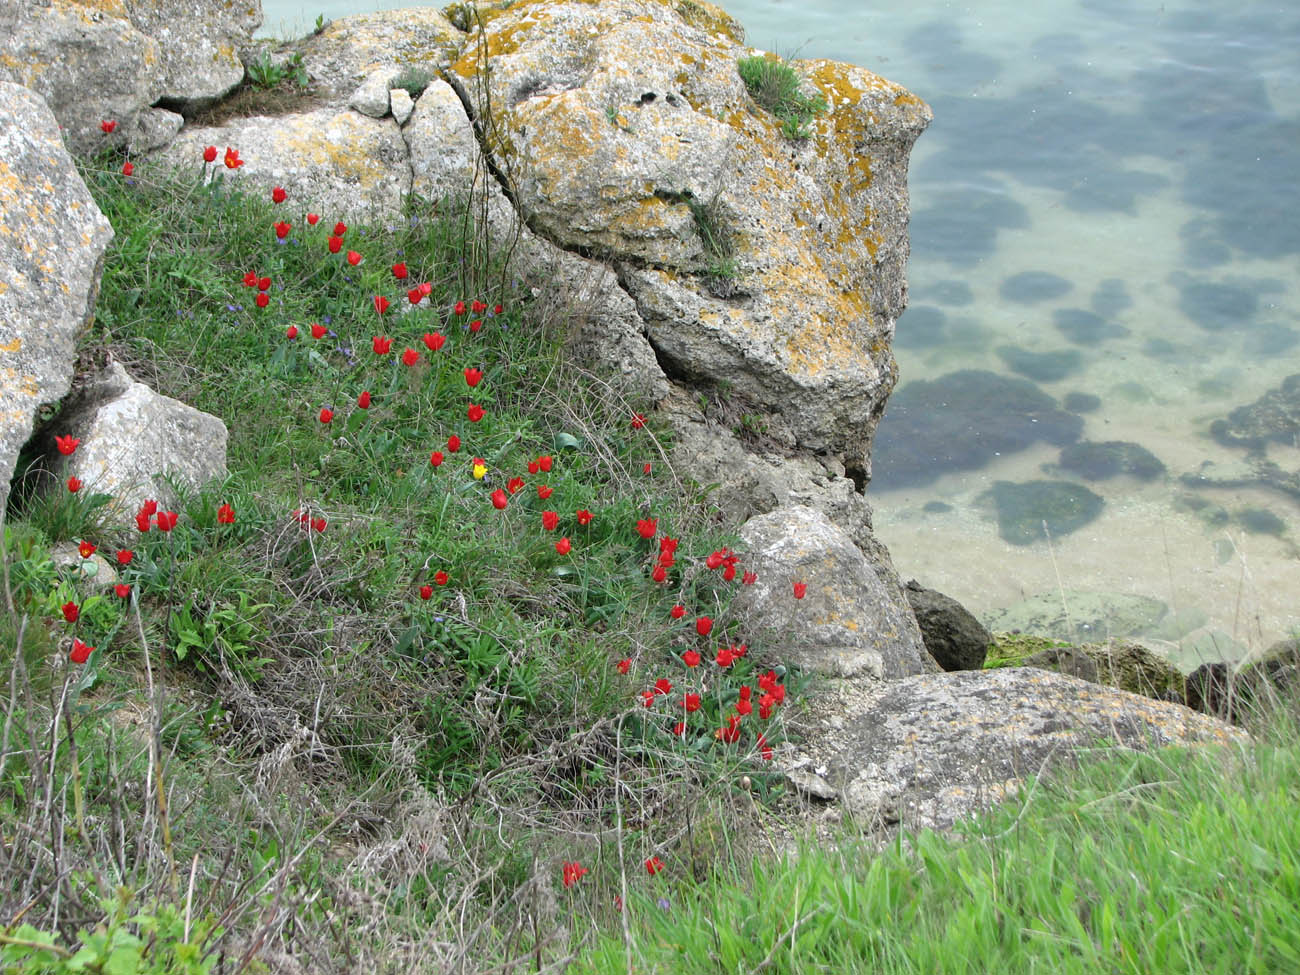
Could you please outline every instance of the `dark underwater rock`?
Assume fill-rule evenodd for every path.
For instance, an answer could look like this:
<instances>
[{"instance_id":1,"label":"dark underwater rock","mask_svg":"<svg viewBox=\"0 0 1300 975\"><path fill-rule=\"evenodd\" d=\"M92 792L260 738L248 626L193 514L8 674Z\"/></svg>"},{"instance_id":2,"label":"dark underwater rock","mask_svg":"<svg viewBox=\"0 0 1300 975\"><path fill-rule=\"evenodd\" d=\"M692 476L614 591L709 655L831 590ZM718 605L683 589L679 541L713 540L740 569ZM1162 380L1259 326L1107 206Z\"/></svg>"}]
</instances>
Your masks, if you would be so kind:
<instances>
[{"instance_id":1,"label":"dark underwater rock","mask_svg":"<svg viewBox=\"0 0 1300 975\"><path fill-rule=\"evenodd\" d=\"M1101 398L1093 394L1075 391L1066 395L1063 400L1063 407L1073 413L1089 413L1094 412L1101 407Z\"/></svg>"},{"instance_id":2,"label":"dark underwater rock","mask_svg":"<svg viewBox=\"0 0 1300 975\"><path fill-rule=\"evenodd\" d=\"M1040 480L1020 483L996 480L990 490L981 495L981 499L991 499L997 514L1000 536L1010 544L1027 545L1044 539L1043 524L1053 536L1060 536L1081 528L1099 515L1104 504L1103 499L1082 485L1071 482Z\"/></svg>"},{"instance_id":3,"label":"dark underwater rock","mask_svg":"<svg viewBox=\"0 0 1300 975\"><path fill-rule=\"evenodd\" d=\"M873 486L890 488L928 484L950 471L973 470L984 466L996 455L1020 451L1041 440L1060 447L1078 440L1083 424L1082 418L1058 408L1055 400L1028 381L981 370L961 370L930 381L915 381L902 386L889 398L886 413L878 429L872 454Z\"/></svg>"},{"instance_id":4,"label":"dark underwater rock","mask_svg":"<svg viewBox=\"0 0 1300 975\"><path fill-rule=\"evenodd\" d=\"M926 348L936 346L943 342L946 319L945 313L937 307L923 305L917 306L913 305L908 307L897 323L895 332L894 345L903 348Z\"/></svg>"},{"instance_id":5,"label":"dark underwater rock","mask_svg":"<svg viewBox=\"0 0 1300 975\"><path fill-rule=\"evenodd\" d=\"M1179 309L1204 330L1215 332L1246 324L1257 314L1258 298L1255 292L1238 286L1191 280L1180 284Z\"/></svg>"},{"instance_id":6,"label":"dark underwater rock","mask_svg":"<svg viewBox=\"0 0 1300 975\"><path fill-rule=\"evenodd\" d=\"M1065 349L1042 353L1037 353L1015 346L1001 346L995 351L1009 369L1038 382L1052 382L1061 380L1082 368L1082 356L1076 349Z\"/></svg>"},{"instance_id":7,"label":"dark underwater rock","mask_svg":"<svg viewBox=\"0 0 1300 975\"><path fill-rule=\"evenodd\" d=\"M1123 280L1115 278L1110 278L1101 282L1094 291L1090 299L1090 306L1092 310L1103 316L1111 317L1132 307L1133 301Z\"/></svg>"},{"instance_id":8,"label":"dark underwater rock","mask_svg":"<svg viewBox=\"0 0 1300 975\"><path fill-rule=\"evenodd\" d=\"M1137 444L1124 441L1082 441L1062 449L1059 462L1061 467L1088 480L1100 480L1126 474L1145 480L1152 480L1163 475L1166 469L1164 464L1147 449Z\"/></svg>"},{"instance_id":9,"label":"dark underwater rock","mask_svg":"<svg viewBox=\"0 0 1300 975\"><path fill-rule=\"evenodd\" d=\"M1112 323L1097 313L1083 309L1071 308L1057 310L1053 317L1056 327L1066 339L1075 344L1085 346L1095 346L1107 339L1124 337L1130 334L1129 329Z\"/></svg>"},{"instance_id":10,"label":"dark underwater rock","mask_svg":"<svg viewBox=\"0 0 1300 975\"><path fill-rule=\"evenodd\" d=\"M974 299L973 291L966 282L954 279L948 279L926 288L922 297L944 304L954 306L964 306L973 303Z\"/></svg>"},{"instance_id":11,"label":"dark underwater rock","mask_svg":"<svg viewBox=\"0 0 1300 975\"><path fill-rule=\"evenodd\" d=\"M1035 303L1062 297L1073 289L1073 281L1047 271L1025 271L1009 277L1003 281L1000 290L1001 296L1008 300L1024 303Z\"/></svg>"},{"instance_id":12,"label":"dark underwater rock","mask_svg":"<svg viewBox=\"0 0 1300 975\"><path fill-rule=\"evenodd\" d=\"M1224 419L1215 421L1210 428L1210 433L1219 444L1261 450L1270 442L1294 444L1300 436L1300 372L1286 378L1279 387L1267 392L1253 403L1236 408Z\"/></svg>"}]
</instances>

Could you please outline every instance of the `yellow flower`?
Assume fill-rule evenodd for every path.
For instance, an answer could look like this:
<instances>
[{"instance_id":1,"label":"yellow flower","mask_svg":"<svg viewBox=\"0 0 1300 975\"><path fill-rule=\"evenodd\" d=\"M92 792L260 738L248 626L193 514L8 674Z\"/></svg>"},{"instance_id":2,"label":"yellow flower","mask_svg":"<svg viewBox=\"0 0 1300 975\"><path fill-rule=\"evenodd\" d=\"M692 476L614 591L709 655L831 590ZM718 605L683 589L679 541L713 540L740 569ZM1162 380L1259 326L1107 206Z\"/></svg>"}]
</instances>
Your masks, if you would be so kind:
<instances>
[{"instance_id":1,"label":"yellow flower","mask_svg":"<svg viewBox=\"0 0 1300 975\"><path fill-rule=\"evenodd\" d=\"M472 470L473 478L477 480L482 480L486 474L487 470L486 466L481 463L474 463Z\"/></svg>"}]
</instances>

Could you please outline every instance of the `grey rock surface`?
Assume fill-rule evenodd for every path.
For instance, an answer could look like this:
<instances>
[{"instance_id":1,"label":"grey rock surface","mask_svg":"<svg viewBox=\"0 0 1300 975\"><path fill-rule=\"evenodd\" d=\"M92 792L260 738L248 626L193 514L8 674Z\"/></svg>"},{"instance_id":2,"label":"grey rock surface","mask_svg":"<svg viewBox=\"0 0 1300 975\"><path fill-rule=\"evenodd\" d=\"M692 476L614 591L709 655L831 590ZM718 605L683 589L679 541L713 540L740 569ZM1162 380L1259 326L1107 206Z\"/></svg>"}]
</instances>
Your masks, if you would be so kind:
<instances>
[{"instance_id":1,"label":"grey rock surface","mask_svg":"<svg viewBox=\"0 0 1300 975\"><path fill-rule=\"evenodd\" d=\"M68 392L73 374L77 338L91 318L104 252L114 233L93 200L62 143L53 114L37 94L21 86L0 81L0 504L7 498L19 450L31 435L38 409L56 402Z\"/></svg>"},{"instance_id":2,"label":"grey rock surface","mask_svg":"<svg viewBox=\"0 0 1300 975\"><path fill-rule=\"evenodd\" d=\"M982 669L992 635L973 615L954 599L942 593L924 587L915 580L910 580L903 589L922 634L925 647L945 671Z\"/></svg>"},{"instance_id":3,"label":"grey rock surface","mask_svg":"<svg viewBox=\"0 0 1300 975\"><path fill-rule=\"evenodd\" d=\"M919 676L884 684L860 680L834 681L810 698L803 739L797 746L786 746L777 757L795 785L807 793L837 800L842 814L869 828L943 828L1017 792L1026 777L1047 773L1075 761L1101 743L1142 750L1169 745L1245 742L1245 735L1225 723L1177 705L1140 697L1108 687L1028 667Z\"/></svg>"},{"instance_id":4,"label":"grey rock surface","mask_svg":"<svg viewBox=\"0 0 1300 975\"><path fill-rule=\"evenodd\" d=\"M244 67L238 55L239 47L247 43L262 22L261 0L115 0L124 4L132 25L158 42L160 58L159 70L162 97L171 103L199 107L212 103L238 86L244 77Z\"/></svg>"},{"instance_id":5,"label":"grey rock surface","mask_svg":"<svg viewBox=\"0 0 1300 975\"><path fill-rule=\"evenodd\" d=\"M389 93L390 101L390 109L395 120L399 126L404 126L409 121L414 110L414 103L410 95L405 89L395 88Z\"/></svg>"},{"instance_id":6,"label":"grey rock surface","mask_svg":"<svg viewBox=\"0 0 1300 975\"><path fill-rule=\"evenodd\" d=\"M234 118L220 126L186 128L171 144L150 157L178 167L200 168L203 148L214 144L221 153L228 146L237 148L246 165L225 175L229 182L255 192L269 193L276 184L287 190L291 201L307 201L331 224L337 219L391 223L402 215L402 198L410 190L411 175L401 131L391 119L373 119L341 106L276 117ZM291 221L297 202L284 219Z\"/></svg>"},{"instance_id":7,"label":"grey rock surface","mask_svg":"<svg viewBox=\"0 0 1300 975\"><path fill-rule=\"evenodd\" d=\"M759 639L784 662L819 674L887 680L921 673L923 649L919 629L896 580L890 585L844 532L814 508L795 504L749 520L741 530L746 565L758 574L756 583L739 588L731 606L746 622L746 632ZM805 583L805 596L796 598L793 584Z\"/></svg>"},{"instance_id":8,"label":"grey rock surface","mask_svg":"<svg viewBox=\"0 0 1300 975\"><path fill-rule=\"evenodd\" d=\"M375 11L332 20L322 32L306 39L302 44L303 62L310 76L325 96L340 100L348 98L368 75L379 69L419 69L436 76L439 68L454 59L465 36L435 7L413 7L408 9Z\"/></svg>"},{"instance_id":9,"label":"grey rock surface","mask_svg":"<svg viewBox=\"0 0 1300 975\"><path fill-rule=\"evenodd\" d=\"M227 429L220 419L157 393L141 382L131 382L116 362L109 367L110 375L92 382L101 391L116 393L107 399L87 399L80 408L60 420L67 431L82 441L75 453L67 459L60 477L75 475L83 481L86 491L112 494L114 511L129 515L147 499L153 498L165 507L175 503L175 494L163 478L170 478L195 489L226 474Z\"/></svg>"},{"instance_id":10,"label":"grey rock surface","mask_svg":"<svg viewBox=\"0 0 1300 975\"><path fill-rule=\"evenodd\" d=\"M392 80L396 78L397 72L395 68L381 68L371 72L352 94L348 103L350 107L363 114L378 119L390 113L390 100L389 87Z\"/></svg>"}]
</instances>

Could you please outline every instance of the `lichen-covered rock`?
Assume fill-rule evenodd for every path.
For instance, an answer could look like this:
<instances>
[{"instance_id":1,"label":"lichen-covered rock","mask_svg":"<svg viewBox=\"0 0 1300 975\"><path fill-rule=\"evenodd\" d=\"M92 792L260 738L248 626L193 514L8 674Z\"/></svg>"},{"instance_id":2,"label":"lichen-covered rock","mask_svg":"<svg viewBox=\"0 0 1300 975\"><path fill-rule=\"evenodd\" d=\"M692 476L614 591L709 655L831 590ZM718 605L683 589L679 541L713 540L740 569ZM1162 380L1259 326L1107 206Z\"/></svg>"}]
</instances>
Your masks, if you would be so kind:
<instances>
[{"instance_id":1,"label":"lichen-covered rock","mask_svg":"<svg viewBox=\"0 0 1300 975\"><path fill-rule=\"evenodd\" d=\"M395 68L373 70L355 90L349 99L348 106L370 117L378 119L388 114L390 110L390 83L398 76Z\"/></svg>"},{"instance_id":2,"label":"lichen-covered rock","mask_svg":"<svg viewBox=\"0 0 1300 975\"><path fill-rule=\"evenodd\" d=\"M104 253L114 231L97 207L61 141L54 116L38 95L24 87L0 81L0 504L5 503L19 450L31 435L38 408L61 399L69 390L75 359L76 339L91 317Z\"/></svg>"},{"instance_id":3,"label":"lichen-covered rock","mask_svg":"<svg viewBox=\"0 0 1300 975\"><path fill-rule=\"evenodd\" d=\"M59 420L62 427L82 441L74 454L66 460L61 476L75 475L82 480L86 491L113 495L115 510L129 512L151 497L168 506L176 499L165 477L196 488L225 475L227 429L220 419L153 391L145 384L131 381L119 364L110 365L108 375L91 382L83 406ZM114 394L105 400L98 397L101 393Z\"/></svg>"},{"instance_id":4,"label":"lichen-covered rock","mask_svg":"<svg viewBox=\"0 0 1300 975\"><path fill-rule=\"evenodd\" d=\"M161 52L158 42L131 25L123 0L80 3L69 0L8 0L0 5L0 78L31 88L42 97L59 122L49 130L57 137L59 129L69 150L80 155L104 145L122 145L131 137L137 116L162 95ZM101 132L100 122L109 119L117 121L117 127L111 135Z\"/></svg>"},{"instance_id":5,"label":"lichen-covered rock","mask_svg":"<svg viewBox=\"0 0 1300 975\"><path fill-rule=\"evenodd\" d=\"M746 567L758 574L755 583L740 588L731 606L746 622L746 631L774 649L783 661L808 671L837 676L862 676L879 681L921 673L923 646L917 624L895 577L892 581L872 565L846 534L815 509L797 504L751 519L741 530ZM803 597L795 597L794 583L807 585Z\"/></svg>"},{"instance_id":6,"label":"lichen-covered rock","mask_svg":"<svg viewBox=\"0 0 1300 975\"><path fill-rule=\"evenodd\" d=\"M455 70L485 123L494 159L510 179L530 228L561 246L601 256L617 265L666 373L694 382L726 387L728 396L769 417L773 435L798 448L837 454L845 465L866 475L871 436L897 371L888 344L905 299L906 155L931 116L919 99L863 69L826 61L797 62L809 93L821 92L831 110L810 123L811 139L790 143L775 118L755 105L737 71L737 59L751 53L739 44L740 28L715 9L703 20L668 0L632 0L595 4L571 0L524 0L485 15L485 27L471 33ZM717 298L707 283L715 257L705 240L715 230L732 239L736 275L731 298ZM474 83L485 57L493 67L486 85Z\"/></svg>"},{"instance_id":7,"label":"lichen-covered rock","mask_svg":"<svg viewBox=\"0 0 1300 975\"><path fill-rule=\"evenodd\" d=\"M1144 750L1166 745L1244 743L1245 735L1227 724L1175 704L1156 701L1067 676L1027 667L919 676L884 684L858 680L836 682L810 701L811 715L802 740L777 755L794 784L804 791L840 802L842 811L862 824L912 829L943 828L1016 792L1023 780L1076 761L1080 752L1093 753L1099 743Z\"/></svg>"},{"instance_id":8,"label":"lichen-covered rock","mask_svg":"<svg viewBox=\"0 0 1300 975\"><path fill-rule=\"evenodd\" d=\"M339 218L358 221L391 222L401 216L403 199L411 184L406 147L397 124L392 119L373 119L345 108L325 108L305 113L275 117L236 118L216 127L189 128L152 158L179 167L200 168L204 146L214 145L223 153L226 146L237 148L245 165L225 175L227 180L252 192L269 192L276 184L288 190L291 200L306 201L330 221Z\"/></svg>"},{"instance_id":9,"label":"lichen-covered rock","mask_svg":"<svg viewBox=\"0 0 1300 975\"><path fill-rule=\"evenodd\" d=\"M128 144L129 151L133 154L143 154L163 147L169 144L183 127L184 119L180 114L160 108L149 108L140 112L136 119L136 124L129 137Z\"/></svg>"},{"instance_id":10,"label":"lichen-covered rock","mask_svg":"<svg viewBox=\"0 0 1300 975\"><path fill-rule=\"evenodd\" d=\"M412 116L414 108L414 102L409 92L401 88L394 88L389 95L391 113L399 126L404 126Z\"/></svg>"},{"instance_id":11,"label":"lichen-covered rock","mask_svg":"<svg viewBox=\"0 0 1300 975\"><path fill-rule=\"evenodd\" d=\"M904 593L915 616L923 638L925 647L945 671L980 669L983 665L992 636L969 611L954 599L942 593L923 587L915 580L910 580L904 588Z\"/></svg>"},{"instance_id":12,"label":"lichen-covered rock","mask_svg":"<svg viewBox=\"0 0 1300 975\"><path fill-rule=\"evenodd\" d=\"M437 79L422 93L402 134L409 148L413 194L438 205L468 205L476 218L485 214L493 242L514 257L516 274L535 291L538 303L546 303L568 325L567 346L576 361L602 371L624 396L640 402L656 402L668 396L669 386L644 335L645 327L631 298L622 290L613 272L605 264L567 252L534 234L522 222L486 166L461 100L447 83Z\"/></svg>"},{"instance_id":13,"label":"lichen-covered rock","mask_svg":"<svg viewBox=\"0 0 1300 975\"><path fill-rule=\"evenodd\" d=\"M366 77L380 69L422 69L433 75L456 56L465 36L441 12L431 7L415 7L406 9L377 11L332 20L322 31L302 42L303 64L323 95L340 99L349 97Z\"/></svg>"},{"instance_id":14,"label":"lichen-covered rock","mask_svg":"<svg viewBox=\"0 0 1300 975\"><path fill-rule=\"evenodd\" d=\"M240 84L245 74L237 49L247 43L262 21L261 0L124 0L130 20L139 31L159 42L162 95L169 103L200 107L219 99ZM108 0L110 5L123 0Z\"/></svg>"}]
</instances>

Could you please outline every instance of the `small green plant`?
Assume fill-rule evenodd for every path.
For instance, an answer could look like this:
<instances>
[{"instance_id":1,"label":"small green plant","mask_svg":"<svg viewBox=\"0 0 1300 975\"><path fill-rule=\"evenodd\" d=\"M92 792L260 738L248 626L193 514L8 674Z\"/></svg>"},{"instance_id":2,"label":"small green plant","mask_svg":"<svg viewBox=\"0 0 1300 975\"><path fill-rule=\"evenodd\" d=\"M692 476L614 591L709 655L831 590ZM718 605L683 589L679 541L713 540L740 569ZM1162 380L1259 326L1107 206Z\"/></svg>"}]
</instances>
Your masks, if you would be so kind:
<instances>
[{"instance_id":1,"label":"small green plant","mask_svg":"<svg viewBox=\"0 0 1300 975\"><path fill-rule=\"evenodd\" d=\"M756 102L780 121L782 136L793 141L805 139L812 135L808 125L814 118L827 110L827 105L822 95L807 96L800 90L802 79L789 64L778 58L759 55L742 59L737 64L738 73Z\"/></svg>"},{"instance_id":2,"label":"small green plant","mask_svg":"<svg viewBox=\"0 0 1300 975\"><path fill-rule=\"evenodd\" d=\"M313 34L314 36L322 33L331 22L323 13L317 15L314 23Z\"/></svg>"},{"instance_id":3,"label":"small green plant","mask_svg":"<svg viewBox=\"0 0 1300 975\"><path fill-rule=\"evenodd\" d=\"M738 275L738 266L735 256L735 240L730 230L726 225L719 196L715 196L705 203L692 198L687 200L698 233L703 243L708 262L706 272L710 287L722 297L729 296L734 290L734 282Z\"/></svg>"},{"instance_id":4,"label":"small green plant","mask_svg":"<svg viewBox=\"0 0 1300 975\"><path fill-rule=\"evenodd\" d=\"M254 87L264 90L274 89L286 83L297 88L304 89L309 86L309 77L300 52L296 52L286 61L279 63L272 60L269 54L264 52L260 61L247 65L247 71L250 81Z\"/></svg>"},{"instance_id":5,"label":"small green plant","mask_svg":"<svg viewBox=\"0 0 1300 975\"><path fill-rule=\"evenodd\" d=\"M390 83L390 89L403 89L414 99L419 98L427 88L433 77L431 72L423 68L411 66Z\"/></svg>"}]
</instances>

